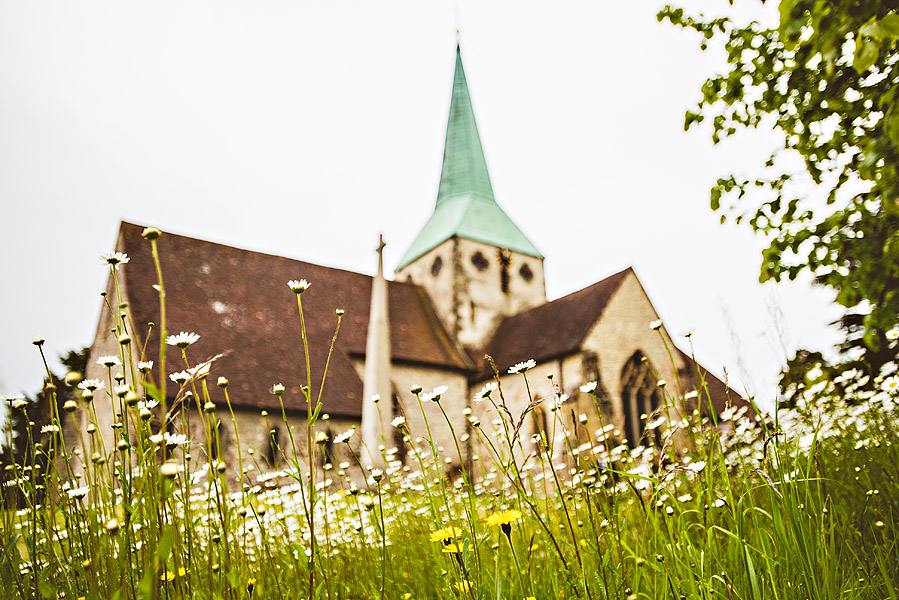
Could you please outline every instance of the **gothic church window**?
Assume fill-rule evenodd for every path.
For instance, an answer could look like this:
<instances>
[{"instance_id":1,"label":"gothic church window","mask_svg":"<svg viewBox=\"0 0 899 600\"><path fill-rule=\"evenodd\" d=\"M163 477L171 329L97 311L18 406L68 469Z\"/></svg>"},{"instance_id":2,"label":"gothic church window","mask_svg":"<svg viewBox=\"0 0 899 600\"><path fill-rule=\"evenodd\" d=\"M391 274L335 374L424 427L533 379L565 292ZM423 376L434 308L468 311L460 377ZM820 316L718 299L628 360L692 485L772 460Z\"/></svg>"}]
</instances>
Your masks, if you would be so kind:
<instances>
[{"instance_id":1,"label":"gothic church window","mask_svg":"<svg viewBox=\"0 0 899 600\"><path fill-rule=\"evenodd\" d=\"M407 448L404 439L403 430L397 427L393 428L393 442L397 450L395 457L396 460L404 464L407 456ZM394 417L403 416L403 412L399 402L398 395L394 392L392 395L392 413Z\"/></svg>"},{"instance_id":2,"label":"gothic church window","mask_svg":"<svg viewBox=\"0 0 899 600\"><path fill-rule=\"evenodd\" d=\"M210 458L213 460L219 460L223 455L224 451L223 428L221 420L216 420L214 425L210 429Z\"/></svg>"},{"instance_id":3,"label":"gothic church window","mask_svg":"<svg viewBox=\"0 0 899 600\"><path fill-rule=\"evenodd\" d=\"M269 430L267 449L265 459L270 467L276 467L278 463L278 455L280 447L280 431L277 427L273 427Z\"/></svg>"},{"instance_id":4,"label":"gothic church window","mask_svg":"<svg viewBox=\"0 0 899 600\"><path fill-rule=\"evenodd\" d=\"M628 444L631 448L659 441L655 439L649 440L645 429L646 421L653 419L652 415L660 406L659 390L654 372L649 362L641 352L637 350L625 364L622 370L621 381L621 392L622 408L624 415L624 431Z\"/></svg>"},{"instance_id":5,"label":"gothic church window","mask_svg":"<svg viewBox=\"0 0 899 600\"><path fill-rule=\"evenodd\" d=\"M336 462L336 455L333 441L334 435L329 427L326 431L326 437L325 441L321 446L321 466L325 466L327 464Z\"/></svg>"}]
</instances>

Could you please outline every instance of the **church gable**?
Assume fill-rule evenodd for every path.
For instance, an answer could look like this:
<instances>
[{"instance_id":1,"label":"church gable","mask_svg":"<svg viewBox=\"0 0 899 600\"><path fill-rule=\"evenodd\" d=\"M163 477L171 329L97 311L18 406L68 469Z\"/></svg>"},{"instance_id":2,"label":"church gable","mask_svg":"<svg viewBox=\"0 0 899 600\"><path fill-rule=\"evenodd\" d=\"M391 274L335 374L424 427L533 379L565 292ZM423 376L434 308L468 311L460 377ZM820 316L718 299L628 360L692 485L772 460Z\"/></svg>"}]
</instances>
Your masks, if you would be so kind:
<instances>
[{"instance_id":1,"label":"church gable","mask_svg":"<svg viewBox=\"0 0 899 600\"><path fill-rule=\"evenodd\" d=\"M598 374L601 382L612 398L620 398L624 387L624 381L627 376L626 367L637 352L646 358L657 377L672 383L676 380L675 370L681 371L687 366L679 354L674 354L674 368L657 331L650 328L650 323L660 319L633 270L628 269L601 314L584 338L582 348L595 354L598 358ZM663 327L661 332L670 348L674 349L674 344Z\"/></svg>"},{"instance_id":2,"label":"church gable","mask_svg":"<svg viewBox=\"0 0 899 600\"><path fill-rule=\"evenodd\" d=\"M596 323L605 312L610 301L625 278L633 270L627 269L581 290L502 320L493 337L486 346L486 353L492 355L501 372L520 361L531 359L541 362L578 353L584 345L584 341Z\"/></svg>"}]
</instances>

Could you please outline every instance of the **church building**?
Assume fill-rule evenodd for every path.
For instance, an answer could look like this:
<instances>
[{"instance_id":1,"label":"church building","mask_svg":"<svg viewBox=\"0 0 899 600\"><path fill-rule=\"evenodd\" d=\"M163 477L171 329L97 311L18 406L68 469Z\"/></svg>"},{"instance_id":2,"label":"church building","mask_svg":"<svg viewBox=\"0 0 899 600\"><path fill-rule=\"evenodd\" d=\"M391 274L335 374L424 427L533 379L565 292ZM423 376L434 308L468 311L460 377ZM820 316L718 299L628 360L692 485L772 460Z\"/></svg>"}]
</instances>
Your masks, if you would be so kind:
<instances>
[{"instance_id":1,"label":"church building","mask_svg":"<svg viewBox=\"0 0 899 600\"><path fill-rule=\"evenodd\" d=\"M543 255L496 201L483 152L458 47L440 183L434 211L400 261L392 281L385 280L381 248L375 277L163 232L157 241L166 301L167 332L194 332L201 337L186 349L187 366L177 348L169 347L165 374L156 363L145 376L150 382L168 381L168 406L183 400L169 375L214 357L207 386L218 418L209 452L232 469L238 466L236 438L223 390L214 384L219 375L228 379L227 392L244 453L243 462L258 472L283 467L289 444L283 414L300 437L305 435L306 406L301 389L307 375L297 298L286 282L305 278L310 284L301 297L311 370L312 399L320 393L324 411L315 428L324 435L322 463L344 461L348 453L333 438L355 428L349 447L369 465L382 465L384 457L405 461L406 442L390 421L403 415L410 438L425 436L425 425L413 390L446 387L439 404L423 403L435 440L448 451L454 447L442 405L456 433L468 440L446 469L459 469L479 453L473 419L491 422L496 416L472 397L494 378L493 359L510 412L517 417L533 399L543 399L525 422L521 438L526 445L556 418L549 406L561 396L558 415L588 442L600 425L592 396L579 388L594 380L605 424L612 424L620 441L635 446L645 441L647 422L666 408L662 393L678 399L667 411L717 410L744 400L679 350L663 326L649 327L659 318L633 270L629 268L569 295L550 301L546 298ZM160 345L159 287L151 244L142 237L143 225L122 223L115 249L131 259L118 270L118 292L111 279L90 353L86 377L107 380L110 370L96 363L99 356L120 355L120 344L112 328L114 311L120 309L130 327L132 364L119 367L129 380L139 361L155 359ZM101 429L111 431L115 408L98 397L94 400ZM177 418L170 429L203 441L199 423ZM511 366L533 359L526 389L522 375L509 373ZM272 394L275 384L285 387L282 395ZM343 313L333 350L339 310ZM296 450L303 455L306 437Z\"/></svg>"}]
</instances>

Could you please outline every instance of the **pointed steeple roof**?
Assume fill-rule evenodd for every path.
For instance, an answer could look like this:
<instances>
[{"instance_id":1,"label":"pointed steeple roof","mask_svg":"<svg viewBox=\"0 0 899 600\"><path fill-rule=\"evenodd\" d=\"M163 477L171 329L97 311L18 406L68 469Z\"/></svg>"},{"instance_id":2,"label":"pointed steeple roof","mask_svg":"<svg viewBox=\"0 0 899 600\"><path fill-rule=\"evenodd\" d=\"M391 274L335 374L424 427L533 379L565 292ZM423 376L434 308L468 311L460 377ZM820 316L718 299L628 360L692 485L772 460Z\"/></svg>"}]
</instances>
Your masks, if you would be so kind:
<instances>
[{"instance_id":1,"label":"pointed steeple roof","mask_svg":"<svg viewBox=\"0 0 899 600\"><path fill-rule=\"evenodd\" d=\"M446 137L442 170L435 211L401 260L398 269L405 266L446 240L455 236L482 242L540 258L543 256L501 208L495 200L474 116L459 47L457 47L453 88Z\"/></svg>"}]
</instances>

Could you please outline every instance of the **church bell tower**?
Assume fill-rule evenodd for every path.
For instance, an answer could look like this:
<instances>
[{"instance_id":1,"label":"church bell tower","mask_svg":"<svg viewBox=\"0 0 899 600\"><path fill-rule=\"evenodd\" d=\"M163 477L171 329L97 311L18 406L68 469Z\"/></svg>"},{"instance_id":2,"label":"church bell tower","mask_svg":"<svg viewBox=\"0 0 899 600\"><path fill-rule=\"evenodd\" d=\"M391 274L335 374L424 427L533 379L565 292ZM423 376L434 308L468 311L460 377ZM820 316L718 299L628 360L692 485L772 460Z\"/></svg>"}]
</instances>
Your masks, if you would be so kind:
<instances>
[{"instance_id":1,"label":"church bell tower","mask_svg":"<svg viewBox=\"0 0 899 600\"><path fill-rule=\"evenodd\" d=\"M479 350L491 337L502 318L546 302L543 256L496 202L475 120L459 47L457 46L453 87L440 183L434 212L405 254L396 270L397 280L410 280L426 290L447 330L460 345Z\"/></svg>"}]
</instances>

